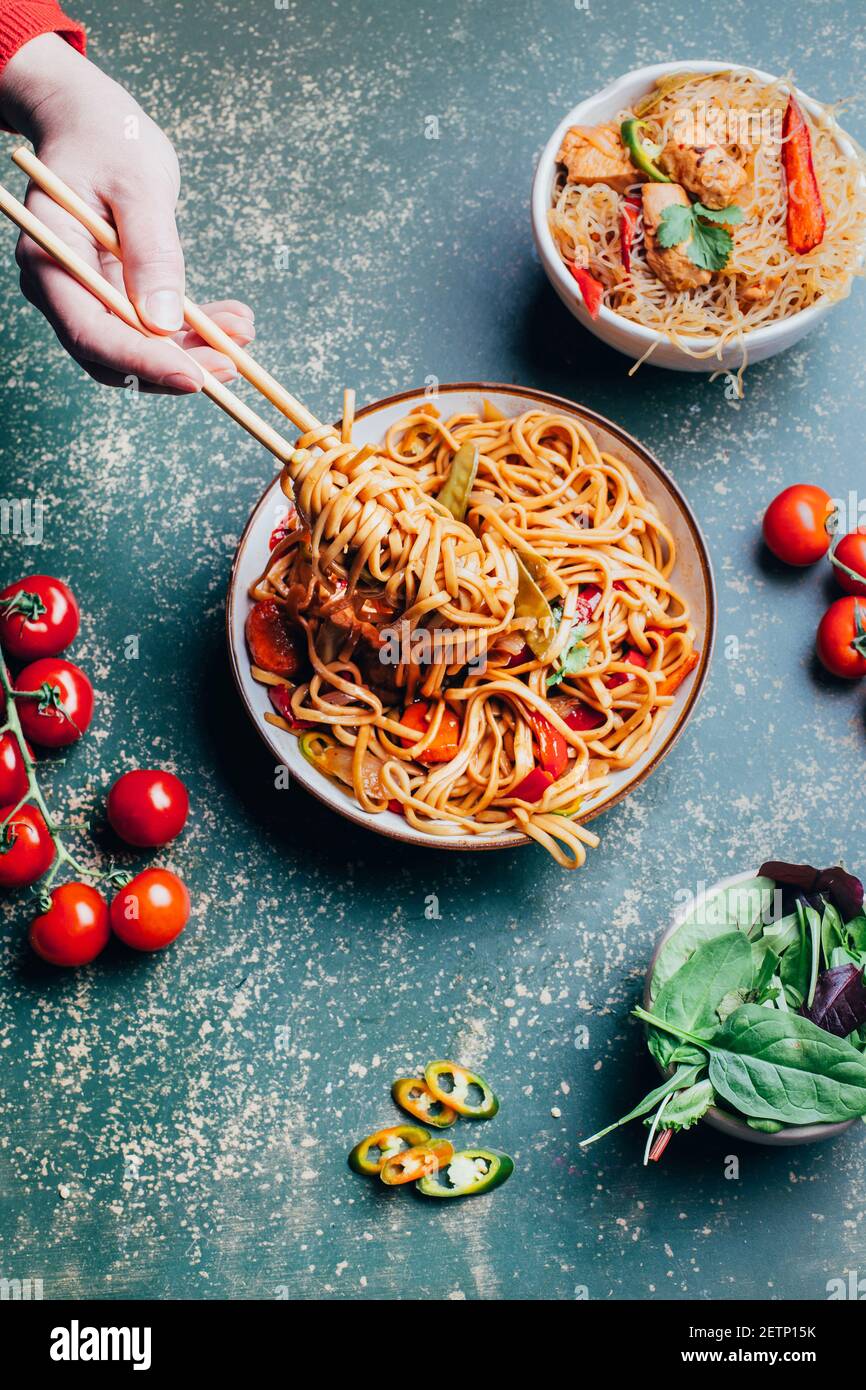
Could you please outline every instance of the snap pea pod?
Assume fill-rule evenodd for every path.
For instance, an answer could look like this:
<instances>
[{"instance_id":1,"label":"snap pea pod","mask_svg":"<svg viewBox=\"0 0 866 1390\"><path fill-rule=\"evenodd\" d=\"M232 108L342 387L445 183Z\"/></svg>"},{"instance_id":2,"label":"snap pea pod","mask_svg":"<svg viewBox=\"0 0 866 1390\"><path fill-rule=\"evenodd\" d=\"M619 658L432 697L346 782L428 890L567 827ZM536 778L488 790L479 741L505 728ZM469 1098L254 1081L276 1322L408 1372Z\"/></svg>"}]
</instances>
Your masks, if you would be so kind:
<instances>
[{"instance_id":1,"label":"snap pea pod","mask_svg":"<svg viewBox=\"0 0 866 1390\"><path fill-rule=\"evenodd\" d=\"M516 617L533 619L535 624L526 631L525 638L527 644L537 658L542 659L548 651L555 636L556 628L554 617L550 606L530 570L531 557L517 555L518 583L515 611Z\"/></svg>"},{"instance_id":2,"label":"snap pea pod","mask_svg":"<svg viewBox=\"0 0 866 1390\"><path fill-rule=\"evenodd\" d=\"M443 506L459 521L463 521L466 513L468 502L477 473L479 454L477 446L468 441L458 451L453 458L449 474L436 499Z\"/></svg>"}]
</instances>

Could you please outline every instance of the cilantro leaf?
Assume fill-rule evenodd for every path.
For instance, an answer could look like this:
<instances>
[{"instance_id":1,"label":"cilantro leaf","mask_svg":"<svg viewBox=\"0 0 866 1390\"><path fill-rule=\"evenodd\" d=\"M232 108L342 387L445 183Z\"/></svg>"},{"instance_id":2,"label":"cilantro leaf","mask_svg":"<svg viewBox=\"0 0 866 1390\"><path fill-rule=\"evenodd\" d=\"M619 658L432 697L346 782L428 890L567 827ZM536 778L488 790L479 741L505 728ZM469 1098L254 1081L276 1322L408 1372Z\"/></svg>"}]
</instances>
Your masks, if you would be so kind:
<instances>
[{"instance_id":1,"label":"cilantro leaf","mask_svg":"<svg viewBox=\"0 0 866 1390\"><path fill-rule=\"evenodd\" d=\"M709 224L696 220L692 239L686 247L686 253L695 264L711 271L721 270L726 266L733 246L731 234L722 227Z\"/></svg>"},{"instance_id":2,"label":"cilantro leaf","mask_svg":"<svg viewBox=\"0 0 866 1390\"><path fill-rule=\"evenodd\" d=\"M739 225L743 220L743 211L738 205L732 205L719 209L710 209L703 206L700 202L696 202L693 206L692 210L695 215L714 223L724 223L730 225Z\"/></svg>"},{"instance_id":3,"label":"cilantro leaf","mask_svg":"<svg viewBox=\"0 0 866 1390\"><path fill-rule=\"evenodd\" d=\"M697 204L690 206L671 204L663 210L656 235L660 245L666 249L685 242L684 252L695 265L711 271L721 270L727 265L734 241L725 227L701 219L709 216L718 217L735 211L742 218L741 210L733 207L712 212ZM731 221L735 222L740 219L736 216Z\"/></svg>"},{"instance_id":4,"label":"cilantro leaf","mask_svg":"<svg viewBox=\"0 0 866 1390\"><path fill-rule=\"evenodd\" d=\"M693 232L695 220L693 216L691 207L679 204L672 204L664 208L656 234L660 245L665 248L669 248L689 239Z\"/></svg>"},{"instance_id":5,"label":"cilantro leaf","mask_svg":"<svg viewBox=\"0 0 866 1390\"><path fill-rule=\"evenodd\" d=\"M582 639L586 631L585 625L579 625L574 629L568 646L561 656L559 666L547 677L546 686L548 690L556 686L567 676L579 674L588 664L590 654L589 648Z\"/></svg>"}]
</instances>

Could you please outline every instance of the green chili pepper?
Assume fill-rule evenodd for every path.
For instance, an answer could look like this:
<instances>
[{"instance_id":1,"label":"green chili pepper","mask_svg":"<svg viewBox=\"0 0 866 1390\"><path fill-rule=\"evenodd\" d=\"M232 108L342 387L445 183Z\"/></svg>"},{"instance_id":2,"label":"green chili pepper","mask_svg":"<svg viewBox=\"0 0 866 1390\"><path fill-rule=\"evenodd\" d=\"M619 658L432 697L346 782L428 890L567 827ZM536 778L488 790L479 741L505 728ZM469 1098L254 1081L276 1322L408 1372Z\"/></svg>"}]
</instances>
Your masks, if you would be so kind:
<instances>
[{"instance_id":1,"label":"green chili pepper","mask_svg":"<svg viewBox=\"0 0 866 1390\"><path fill-rule=\"evenodd\" d=\"M480 1148L475 1148L456 1153L450 1161L436 1172L417 1181L416 1188L423 1196L437 1198L455 1198L477 1195L491 1191L506 1181L514 1171L514 1163L508 1155L497 1151Z\"/></svg>"},{"instance_id":2,"label":"green chili pepper","mask_svg":"<svg viewBox=\"0 0 866 1390\"><path fill-rule=\"evenodd\" d=\"M453 458L449 474L436 499L442 505L460 522L464 519L470 494L476 478L479 454L477 446L468 441L458 451Z\"/></svg>"},{"instance_id":3,"label":"green chili pepper","mask_svg":"<svg viewBox=\"0 0 866 1390\"><path fill-rule=\"evenodd\" d=\"M439 1168L449 1163L454 1155L453 1145L445 1139L433 1139L426 1143L414 1146L399 1153L388 1159L379 1173L381 1181L388 1186L401 1186L435 1174Z\"/></svg>"},{"instance_id":4,"label":"green chili pepper","mask_svg":"<svg viewBox=\"0 0 866 1390\"><path fill-rule=\"evenodd\" d=\"M525 641L537 658L543 658L550 647L556 632L556 627L551 607L530 571L528 562L532 557L515 555L518 571L518 586L515 607L516 617L535 619L534 626L524 633Z\"/></svg>"},{"instance_id":5,"label":"green chili pepper","mask_svg":"<svg viewBox=\"0 0 866 1390\"><path fill-rule=\"evenodd\" d=\"M487 1119L493 1117L499 1109L499 1101L484 1080L450 1061L434 1061L425 1068L425 1082L434 1096L462 1116L475 1119Z\"/></svg>"},{"instance_id":6,"label":"green chili pepper","mask_svg":"<svg viewBox=\"0 0 866 1390\"><path fill-rule=\"evenodd\" d=\"M396 1104L418 1119L439 1129L445 1128L454 1124L457 1118L457 1112L434 1096L423 1080L416 1078L401 1078L392 1083L391 1094Z\"/></svg>"},{"instance_id":7,"label":"green chili pepper","mask_svg":"<svg viewBox=\"0 0 866 1390\"><path fill-rule=\"evenodd\" d=\"M628 151L635 166L652 180L660 182L672 182L672 180L657 167L647 148L643 144L638 133L640 128L647 123L633 117L622 122L621 129L621 138Z\"/></svg>"},{"instance_id":8,"label":"green chili pepper","mask_svg":"<svg viewBox=\"0 0 866 1390\"><path fill-rule=\"evenodd\" d=\"M431 1138L429 1132L420 1126L400 1125L378 1131L370 1135L353 1148L348 1157L349 1166L357 1173L368 1176L377 1176L389 1160L406 1150L425 1143ZM376 1156L370 1157L374 1150Z\"/></svg>"}]
</instances>

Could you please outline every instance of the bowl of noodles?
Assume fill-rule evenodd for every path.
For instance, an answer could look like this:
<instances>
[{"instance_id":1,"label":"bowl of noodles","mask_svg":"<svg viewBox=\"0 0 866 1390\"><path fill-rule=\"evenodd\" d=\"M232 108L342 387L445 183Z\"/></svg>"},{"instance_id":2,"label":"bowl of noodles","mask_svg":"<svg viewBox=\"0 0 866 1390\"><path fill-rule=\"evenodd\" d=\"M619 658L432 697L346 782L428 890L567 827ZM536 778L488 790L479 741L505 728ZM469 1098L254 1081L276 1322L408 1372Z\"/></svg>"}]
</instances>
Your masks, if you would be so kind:
<instances>
[{"instance_id":1,"label":"bowl of noodles","mask_svg":"<svg viewBox=\"0 0 866 1390\"><path fill-rule=\"evenodd\" d=\"M248 713L276 759L303 787L350 820L393 839L446 850L500 849L535 840L565 868L578 867L599 840L587 823L639 785L669 752L693 712L708 671L715 626L714 586L706 546L687 502L655 457L623 430L587 408L529 388L465 383L389 397L340 422L323 452L297 455L305 482L277 479L258 502L237 548L228 594L227 631L232 671ZM386 474L395 487L391 516L402 528L371 549L372 500L347 529L348 493L366 477L369 497L383 498ZM324 478L340 483L327 523L319 513ZM363 472L375 450L376 472Z\"/></svg>"},{"instance_id":2,"label":"bowl of noodles","mask_svg":"<svg viewBox=\"0 0 866 1390\"><path fill-rule=\"evenodd\" d=\"M723 63L691 60L636 69L578 105L560 122L539 158L532 191L532 228L542 264L557 294L584 327L633 360L685 371L736 371L790 347L819 323L861 275L866 233L866 163L863 152L838 124L832 110L764 71Z\"/></svg>"}]
</instances>

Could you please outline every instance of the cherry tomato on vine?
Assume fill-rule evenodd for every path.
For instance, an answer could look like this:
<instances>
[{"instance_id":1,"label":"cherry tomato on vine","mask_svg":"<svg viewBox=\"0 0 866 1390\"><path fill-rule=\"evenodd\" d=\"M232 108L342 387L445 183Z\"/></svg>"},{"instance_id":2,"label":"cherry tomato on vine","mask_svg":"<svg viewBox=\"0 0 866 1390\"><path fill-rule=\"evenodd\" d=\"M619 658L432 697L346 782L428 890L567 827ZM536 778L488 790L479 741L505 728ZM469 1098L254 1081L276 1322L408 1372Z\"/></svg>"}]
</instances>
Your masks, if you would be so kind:
<instances>
[{"instance_id":1,"label":"cherry tomato on vine","mask_svg":"<svg viewBox=\"0 0 866 1390\"><path fill-rule=\"evenodd\" d=\"M776 557L791 566L805 566L813 564L826 554L832 540L826 524L834 511L833 501L822 488L807 484L797 484L784 490L771 503L764 517L763 534L767 545Z\"/></svg>"},{"instance_id":2,"label":"cherry tomato on vine","mask_svg":"<svg viewBox=\"0 0 866 1390\"><path fill-rule=\"evenodd\" d=\"M14 803L0 809L0 826L11 815L9 823L0 832L0 887L17 888L31 885L49 869L54 857L54 847L45 818L36 806L25 805L16 810Z\"/></svg>"},{"instance_id":3,"label":"cherry tomato on vine","mask_svg":"<svg viewBox=\"0 0 866 1390\"><path fill-rule=\"evenodd\" d=\"M846 593L866 598L866 526L859 526L857 530L841 537L831 553L836 582Z\"/></svg>"},{"instance_id":4,"label":"cherry tomato on vine","mask_svg":"<svg viewBox=\"0 0 866 1390\"><path fill-rule=\"evenodd\" d=\"M52 891L50 906L32 920L29 933L30 946L43 960L58 966L74 967L88 964L100 954L110 939L109 909L101 894L87 883L72 881L59 886Z\"/></svg>"},{"instance_id":5,"label":"cherry tomato on vine","mask_svg":"<svg viewBox=\"0 0 866 1390\"><path fill-rule=\"evenodd\" d=\"M78 740L90 724L93 715L94 695L89 679L76 665L60 658L46 658L34 662L23 669L14 683L17 691L38 691L45 686L47 703L35 698L17 699L16 703L23 732L34 743L49 747L65 746ZM58 697L66 713L65 715L50 702ZM53 689L60 693L57 697L52 694Z\"/></svg>"},{"instance_id":6,"label":"cherry tomato on vine","mask_svg":"<svg viewBox=\"0 0 866 1390\"><path fill-rule=\"evenodd\" d=\"M79 608L73 593L65 583L51 576L33 575L18 581L0 592L0 642L10 656L21 661L32 661L39 658L55 656L68 647L78 633L80 621Z\"/></svg>"},{"instance_id":7,"label":"cherry tomato on vine","mask_svg":"<svg viewBox=\"0 0 866 1390\"><path fill-rule=\"evenodd\" d=\"M130 845L141 847L156 847L164 845L177 836L183 828L189 812L189 800L187 791L182 781L170 772L158 770L134 770L125 773L115 782L109 793L107 804L108 820L118 836Z\"/></svg>"},{"instance_id":8,"label":"cherry tomato on vine","mask_svg":"<svg viewBox=\"0 0 866 1390\"><path fill-rule=\"evenodd\" d=\"M27 772L17 741L10 731L0 736L0 804L16 804L27 794L29 787ZM28 752L33 758L33 749L27 744Z\"/></svg>"},{"instance_id":9,"label":"cherry tomato on vine","mask_svg":"<svg viewBox=\"0 0 866 1390\"><path fill-rule=\"evenodd\" d=\"M866 675L866 602L852 596L839 599L831 605L821 621L817 636L817 651L822 664L833 674L847 679L858 679Z\"/></svg>"},{"instance_id":10,"label":"cherry tomato on vine","mask_svg":"<svg viewBox=\"0 0 866 1390\"><path fill-rule=\"evenodd\" d=\"M111 926L117 936L127 945L137 950L152 951L165 947L179 935L188 921L190 910L189 894L182 880L169 870L150 867L139 874L115 896L110 907Z\"/></svg>"}]
</instances>

